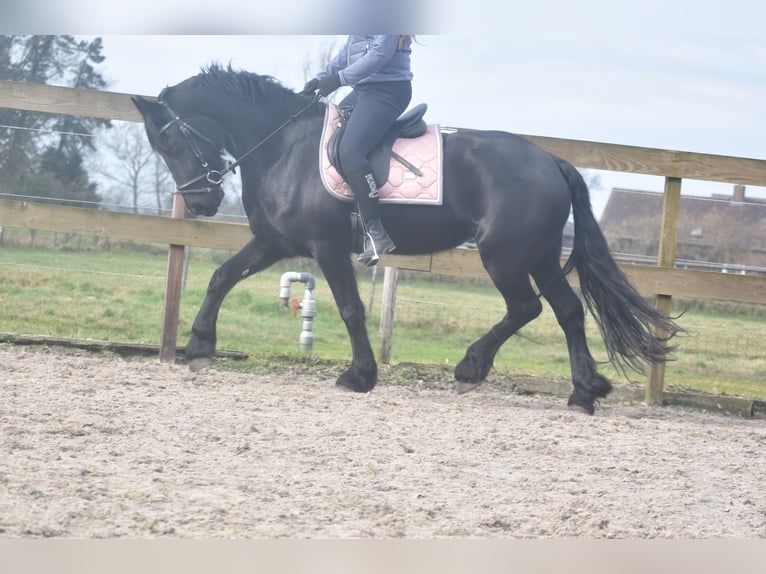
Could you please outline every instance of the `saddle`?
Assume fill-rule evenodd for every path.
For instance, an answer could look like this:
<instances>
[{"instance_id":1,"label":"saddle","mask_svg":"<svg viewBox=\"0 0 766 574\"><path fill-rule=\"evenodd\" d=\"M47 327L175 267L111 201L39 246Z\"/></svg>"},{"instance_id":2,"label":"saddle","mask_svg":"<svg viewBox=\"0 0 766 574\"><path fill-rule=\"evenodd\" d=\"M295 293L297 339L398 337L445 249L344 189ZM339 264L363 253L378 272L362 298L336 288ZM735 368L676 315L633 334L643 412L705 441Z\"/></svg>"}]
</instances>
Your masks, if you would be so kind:
<instances>
[{"instance_id":1,"label":"saddle","mask_svg":"<svg viewBox=\"0 0 766 574\"><path fill-rule=\"evenodd\" d=\"M422 176L421 170L393 150L394 142L400 138L408 139L420 137L426 133L428 127L423 118L427 110L427 104L421 103L401 115L386 132L379 145L373 150L368 159L375 179L381 185L388 180L391 162L392 158L400 163L417 176ZM339 148L351 109L339 108L341 121L340 126L331 136L327 145L327 152L330 163L345 181L346 177L340 161Z\"/></svg>"},{"instance_id":2,"label":"saddle","mask_svg":"<svg viewBox=\"0 0 766 574\"><path fill-rule=\"evenodd\" d=\"M374 153L372 159L373 172L380 194L380 204L442 205L442 150L443 136L438 124L427 124L422 120L427 106L421 104L402 115L391 127ZM354 202L355 198L339 168L338 153L339 138L336 134L337 130L345 125L340 108L330 103L326 109L323 131L318 149L320 177L327 192L335 198L345 202Z\"/></svg>"}]
</instances>

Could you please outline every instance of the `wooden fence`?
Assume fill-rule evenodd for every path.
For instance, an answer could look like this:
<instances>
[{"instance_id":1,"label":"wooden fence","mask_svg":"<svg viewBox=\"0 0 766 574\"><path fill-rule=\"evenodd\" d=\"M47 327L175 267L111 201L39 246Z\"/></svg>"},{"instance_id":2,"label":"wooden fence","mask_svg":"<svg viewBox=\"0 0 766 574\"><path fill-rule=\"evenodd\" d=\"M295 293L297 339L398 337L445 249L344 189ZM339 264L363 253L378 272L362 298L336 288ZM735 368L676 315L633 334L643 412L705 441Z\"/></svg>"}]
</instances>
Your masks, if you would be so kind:
<instances>
[{"instance_id":1,"label":"wooden fence","mask_svg":"<svg viewBox=\"0 0 766 574\"><path fill-rule=\"evenodd\" d=\"M732 157L525 135L526 139L580 167L661 176L665 177L664 205L657 265L624 265L623 269L641 293L654 296L658 308L669 314L672 296L758 303L766 303L766 278L725 274L708 271L674 269L682 178L749 185L766 186L766 160ZM0 199L0 226L4 226L100 236L171 245L166 303L166 321L163 331L164 356L173 356L177 318L177 300L171 295L178 290L180 276L174 277L179 254L185 245L233 250L241 248L250 237L248 225L129 214ZM143 120L130 102L130 95L7 81L0 81L0 107L42 112L131 121ZM486 277L477 252L461 248L425 256L386 256L381 263L389 267L447 275ZM647 385L646 400L648 404L661 404L665 365L653 365ZM177 218L183 214L182 206L176 205L174 211ZM386 307L389 323L392 311Z\"/></svg>"}]
</instances>

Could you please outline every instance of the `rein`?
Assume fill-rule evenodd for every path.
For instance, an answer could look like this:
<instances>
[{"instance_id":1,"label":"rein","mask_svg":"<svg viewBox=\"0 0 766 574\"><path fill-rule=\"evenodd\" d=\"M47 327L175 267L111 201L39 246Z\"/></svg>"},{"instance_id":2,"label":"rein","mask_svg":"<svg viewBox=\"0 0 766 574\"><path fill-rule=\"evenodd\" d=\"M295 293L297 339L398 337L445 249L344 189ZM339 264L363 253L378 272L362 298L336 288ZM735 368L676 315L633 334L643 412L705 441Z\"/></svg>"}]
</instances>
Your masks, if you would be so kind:
<instances>
[{"instance_id":1,"label":"rein","mask_svg":"<svg viewBox=\"0 0 766 574\"><path fill-rule=\"evenodd\" d=\"M295 121L318 101L320 94L316 92L310 103L301 109L254 146L233 162L229 162L227 167L222 170L209 169L209 164L205 159L193 136L199 138L215 147L218 145L185 121L164 101L159 101L171 115L172 119L159 130L161 134L176 124L180 131L203 168L206 172L180 185L176 185L176 194L184 195L195 193L209 193L213 191L212 187L189 188L203 179L213 186L218 186L222 183L224 176L231 172L235 174L235 169L249 156L266 143L280 131ZM220 149L219 154L223 154L224 149Z\"/></svg>"}]
</instances>

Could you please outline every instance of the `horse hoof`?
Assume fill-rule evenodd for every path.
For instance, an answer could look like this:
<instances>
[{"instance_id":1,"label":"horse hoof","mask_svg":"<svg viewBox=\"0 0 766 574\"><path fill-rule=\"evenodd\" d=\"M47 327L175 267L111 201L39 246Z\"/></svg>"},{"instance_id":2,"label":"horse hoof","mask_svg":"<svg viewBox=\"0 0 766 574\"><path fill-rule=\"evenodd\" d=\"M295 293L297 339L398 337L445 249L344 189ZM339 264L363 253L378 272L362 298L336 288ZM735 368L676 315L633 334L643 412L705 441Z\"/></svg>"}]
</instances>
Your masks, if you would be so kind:
<instances>
[{"instance_id":1,"label":"horse hoof","mask_svg":"<svg viewBox=\"0 0 766 574\"><path fill-rule=\"evenodd\" d=\"M348 371L347 371L340 376L339 376L336 382L336 386L343 389L359 393L365 393L371 391L375 384L374 378L371 384L363 377Z\"/></svg>"},{"instance_id":2,"label":"horse hoof","mask_svg":"<svg viewBox=\"0 0 766 574\"><path fill-rule=\"evenodd\" d=\"M477 382L456 382L455 389L458 395L461 395L473 390L478 387L481 383L481 381Z\"/></svg>"},{"instance_id":3,"label":"horse hoof","mask_svg":"<svg viewBox=\"0 0 766 574\"><path fill-rule=\"evenodd\" d=\"M454 372L455 379L460 383L471 385L467 390L469 390L484 381L489 373L491 366L491 362L487 362L471 354L467 354L457 365Z\"/></svg>"},{"instance_id":4,"label":"horse hoof","mask_svg":"<svg viewBox=\"0 0 766 574\"><path fill-rule=\"evenodd\" d=\"M336 381L336 387L339 391L348 393L357 392L354 388L349 387Z\"/></svg>"},{"instance_id":5,"label":"horse hoof","mask_svg":"<svg viewBox=\"0 0 766 574\"><path fill-rule=\"evenodd\" d=\"M336 383L337 388L343 391L359 393L364 393L369 392L369 390L360 385L355 385L351 384L347 381L338 380Z\"/></svg>"},{"instance_id":6,"label":"horse hoof","mask_svg":"<svg viewBox=\"0 0 766 574\"><path fill-rule=\"evenodd\" d=\"M576 412L588 415L593 415L595 411L591 412L585 407L581 405L577 404L570 404L566 407L571 411Z\"/></svg>"},{"instance_id":7,"label":"horse hoof","mask_svg":"<svg viewBox=\"0 0 766 574\"><path fill-rule=\"evenodd\" d=\"M567 405L570 410L580 412L589 415L594 415L595 411L594 403L581 397L576 392L569 396Z\"/></svg>"},{"instance_id":8,"label":"horse hoof","mask_svg":"<svg viewBox=\"0 0 766 574\"><path fill-rule=\"evenodd\" d=\"M195 372L208 368L212 365L213 361L212 358L204 357L198 357L188 361L188 366L190 371Z\"/></svg>"}]
</instances>

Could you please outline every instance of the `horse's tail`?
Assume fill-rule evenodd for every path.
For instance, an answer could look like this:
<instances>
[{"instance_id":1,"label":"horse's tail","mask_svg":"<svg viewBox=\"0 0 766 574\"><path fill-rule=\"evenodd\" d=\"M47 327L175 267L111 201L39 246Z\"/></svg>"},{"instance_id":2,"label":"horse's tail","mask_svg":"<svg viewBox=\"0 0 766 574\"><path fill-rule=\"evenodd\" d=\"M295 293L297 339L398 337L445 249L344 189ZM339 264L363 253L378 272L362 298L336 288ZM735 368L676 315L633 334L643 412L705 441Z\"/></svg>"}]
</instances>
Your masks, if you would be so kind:
<instances>
[{"instance_id":1,"label":"horse's tail","mask_svg":"<svg viewBox=\"0 0 766 574\"><path fill-rule=\"evenodd\" d=\"M556 158L557 163L570 188L575 229L573 250L564 270L569 273L573 265L577 272L583 297L602 334L610 362L623 372L628 368L644 373L645 362L654 363L665 362L676 346L666 344L668 340L683 329L655 308L632 286L611 255L607 242L593 214L588 188L579 172L566 161ZM656 330L662 331L668 335L655 335Z\"/></svg>"}]
</instances>

